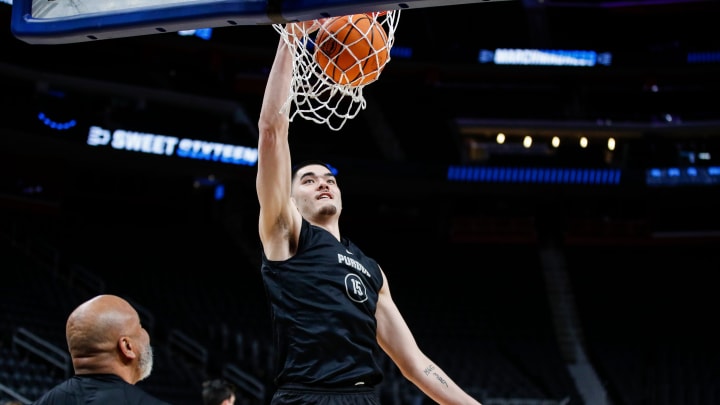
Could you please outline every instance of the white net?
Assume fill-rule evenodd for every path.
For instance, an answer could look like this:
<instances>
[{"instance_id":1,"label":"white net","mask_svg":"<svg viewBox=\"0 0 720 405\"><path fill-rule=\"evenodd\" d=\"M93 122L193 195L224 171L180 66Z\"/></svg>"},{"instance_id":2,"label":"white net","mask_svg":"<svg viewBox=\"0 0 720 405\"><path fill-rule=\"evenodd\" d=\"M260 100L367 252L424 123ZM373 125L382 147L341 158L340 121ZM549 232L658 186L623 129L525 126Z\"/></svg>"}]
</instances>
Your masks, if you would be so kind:
<instances>
[{"instance_id":1,"label":"white net","mask_svg":"<svg viewBox=\"0 0 720 405\"><path fill-rule=\"evenodd\" d=\"M320 124L325 124L333 130L340 130L348 120L353 118L366 107L366 101L363 95L363 88L377 80L385 66L390 60L390 54L400 16L400 9L386 12L359 14L315 20L313 24L306 24L295 27L303 32L301 37L299 33L297 43L284 24L273 24L274 28L294 51L291 93L283 108L290 109L290 122L297 116Z\"/></svg>"}]
</instances>

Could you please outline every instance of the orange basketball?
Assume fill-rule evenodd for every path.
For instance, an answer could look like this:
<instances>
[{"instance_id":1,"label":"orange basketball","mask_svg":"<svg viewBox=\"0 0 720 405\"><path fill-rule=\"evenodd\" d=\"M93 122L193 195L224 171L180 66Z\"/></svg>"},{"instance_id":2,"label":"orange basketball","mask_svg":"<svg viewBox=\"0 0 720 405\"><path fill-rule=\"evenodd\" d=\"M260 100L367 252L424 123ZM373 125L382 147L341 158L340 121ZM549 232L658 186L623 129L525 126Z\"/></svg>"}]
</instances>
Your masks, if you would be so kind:
<instances>
[{"instance_id":1,"label":"orange basketball","mask_svg":"<svg viewBox=\"0 0 720 405\"><path fill-rule=\"evenodd\" d=\"M366 14L356 14L347 16L329 18L318 31L315 40L316 46L314 57L316 62L325 74L335 82L342 85L358 86L367 84L376 80L390 57L387 45L387 35L382 25Z\"/></svg>"},{"instance_id":2,"label":"orange basketball","mask_svg":"<svg viewBox=\"0 0 720 405\"><path fill-rule=\"evenodd\" d=\"M372 16L376 17L380 17L386 15L388 11L378 11L380 12L376 12L364 13L366 14L372 17Z\"/></svg>"}]
</instances>

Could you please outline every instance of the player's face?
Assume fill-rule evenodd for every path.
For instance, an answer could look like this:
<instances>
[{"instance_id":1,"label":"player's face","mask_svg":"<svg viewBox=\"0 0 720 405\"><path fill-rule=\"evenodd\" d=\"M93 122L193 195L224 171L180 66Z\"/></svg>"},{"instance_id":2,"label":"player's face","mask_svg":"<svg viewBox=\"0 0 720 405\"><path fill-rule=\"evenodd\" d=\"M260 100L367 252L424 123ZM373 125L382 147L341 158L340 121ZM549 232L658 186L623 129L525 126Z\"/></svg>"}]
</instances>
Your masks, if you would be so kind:
<instances>
[{"instance_id":1,"label":"player's face","mask_svg":"<svg viewBox=\"0 0 720 405\"><path fill-rule=\"evenodd\" d=\"M297 172L293 181L293 185L292 196L301 214L305 217L313 218L317 215L324 216L330 216L339 214L342 208L341 193L334 176L324 165L309 165L302 168Z\"/></svg>"}]
</instances>

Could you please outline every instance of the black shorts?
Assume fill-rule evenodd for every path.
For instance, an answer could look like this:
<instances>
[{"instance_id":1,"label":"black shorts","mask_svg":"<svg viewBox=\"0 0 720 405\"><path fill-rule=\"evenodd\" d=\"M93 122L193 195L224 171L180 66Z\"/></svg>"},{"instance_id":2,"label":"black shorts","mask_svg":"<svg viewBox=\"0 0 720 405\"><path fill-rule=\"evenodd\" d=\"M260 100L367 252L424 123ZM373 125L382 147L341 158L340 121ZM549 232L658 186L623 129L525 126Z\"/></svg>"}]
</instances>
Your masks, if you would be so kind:
<instances>
[{"instance_id":1,"label":"black shorts","mask_svg":"<svg viewBox=\"0 0 720 405\"><path fill-rule=\"evenodd\" d=\"M271 405L380 405L379 396L373 387L332 388L284 387L277 390L272 399Z\"/></svg>"}]
</instances>

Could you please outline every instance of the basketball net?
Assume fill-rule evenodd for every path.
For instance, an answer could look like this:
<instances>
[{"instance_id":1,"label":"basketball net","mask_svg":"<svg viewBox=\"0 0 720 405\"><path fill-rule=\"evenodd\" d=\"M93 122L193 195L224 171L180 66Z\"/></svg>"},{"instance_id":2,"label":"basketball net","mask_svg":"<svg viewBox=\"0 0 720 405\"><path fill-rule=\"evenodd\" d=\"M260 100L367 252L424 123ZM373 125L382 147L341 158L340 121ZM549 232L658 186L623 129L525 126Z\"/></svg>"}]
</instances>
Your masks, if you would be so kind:
<instances>
[{"instance_id":1,"label":"basketball net","mask_svg":"<svg viewBox=\"0 0 720 405\"><path fill-rule=\"evenodd\" d=\"M385 65L390 61L390 50L394 42L394 34L399 21L400 10L378 13L366 13L369 18L383 27L388 38L384 46L388 57L379 70L363 73L374 76L360 84L338 84L318 65L314 53L323 52L315 41L317 37L324 35L332 35L322 23L330 19L316 20L315 26L321 26L315 31L307 23L308 28L303 29L303 35L294 40L283 24L273 24L273 26L293 52L293 69L290 94L282 109L282 113L290 109L289 115L291 123L296 116L321 124L326 124L331 130L339 131L348 120L357 116L360 111L365 109L366 101L363 95L364 87L376 81ZM362 64L365 58L356 58L357 63ZM347 24L352 24L352 18L347 18ZM344 47L350 46L344 43Z\"/></svg>"}]
</instances>

